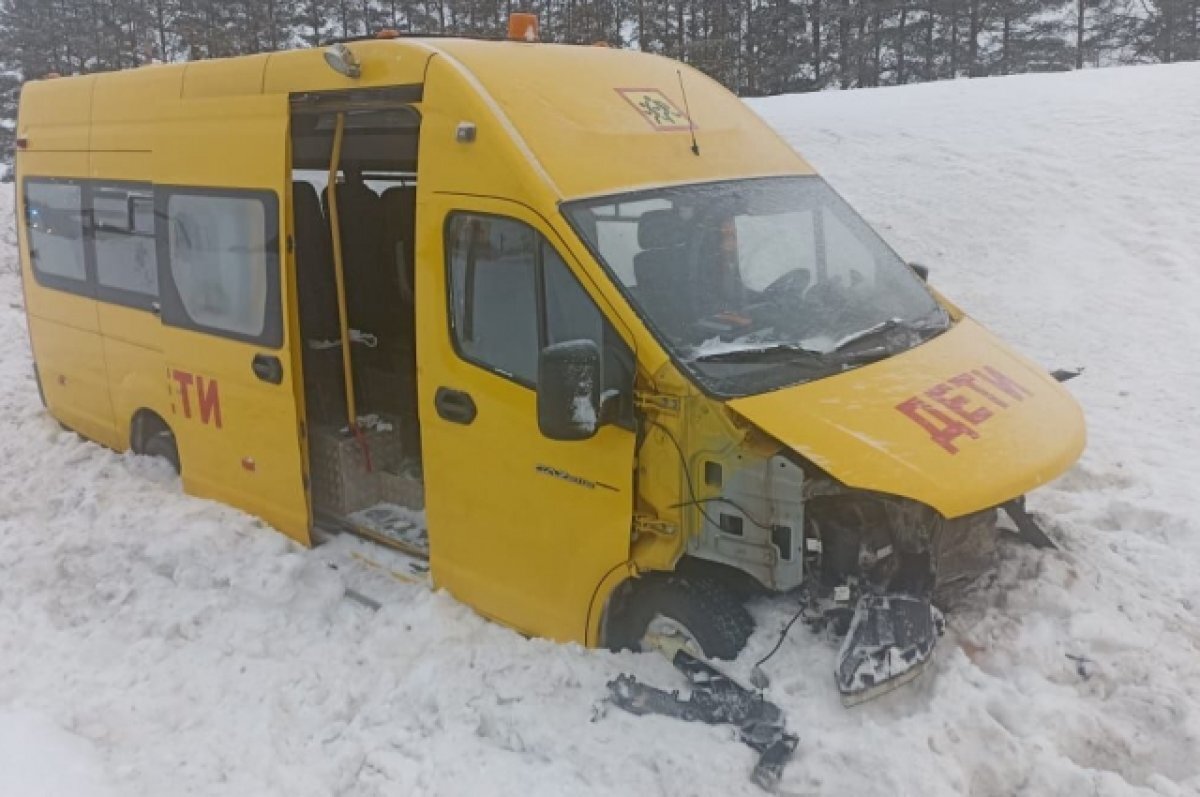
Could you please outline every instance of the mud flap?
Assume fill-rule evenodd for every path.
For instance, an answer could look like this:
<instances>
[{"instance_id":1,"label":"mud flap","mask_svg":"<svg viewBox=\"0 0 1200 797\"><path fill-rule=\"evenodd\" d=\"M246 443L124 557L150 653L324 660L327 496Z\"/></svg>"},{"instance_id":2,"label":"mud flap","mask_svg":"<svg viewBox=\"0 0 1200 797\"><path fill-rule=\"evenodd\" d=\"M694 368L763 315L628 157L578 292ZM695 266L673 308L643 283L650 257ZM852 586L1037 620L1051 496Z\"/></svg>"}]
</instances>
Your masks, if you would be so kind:
<instances>
[{"instance_id":1,"label":"mud flap","mask_svg":"<svg viewBox=\"0 0 1200 797\"><path fill-rule=\"evenodd\" d=\"M865 595L858 602L848 631L840 649L835 670L835 678L845 706L853 706L879 696L913 680L920 674L930 659L942 627L941 614L925 599L903 595Z\"/></svg>"}]
</instances>

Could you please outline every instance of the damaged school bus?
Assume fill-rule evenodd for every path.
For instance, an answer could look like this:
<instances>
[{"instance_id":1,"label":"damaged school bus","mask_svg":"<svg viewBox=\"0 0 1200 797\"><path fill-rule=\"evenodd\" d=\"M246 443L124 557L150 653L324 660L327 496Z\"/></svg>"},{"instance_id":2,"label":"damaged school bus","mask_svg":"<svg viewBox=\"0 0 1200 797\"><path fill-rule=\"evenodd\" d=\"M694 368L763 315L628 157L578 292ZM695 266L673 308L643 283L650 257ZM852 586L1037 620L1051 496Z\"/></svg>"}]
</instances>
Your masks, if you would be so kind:
<instances>
[{"instance_id":1,"label":"damaged school bus","mask_svg":"<svg viewBox=\"0 0 1200 797\"><path fill-rule=\"evenodd\" d=\"M181 473L185 490L246 509L305 546L349 531L428 559L431 580L483 614L529 635L634 649L674 638L711 657L735 657L753 629L745 597L803 587L857 615L837 678L850 698L926 659L932 643L934 589L968 573L996 538L998 510L1060 474L1078 458L1086 436L1079 407L1054 380L938 295L786 144L734 96L700 73L661 57L615 49L498 41L388 37L304 50L29 82L22 91L17 152L18 206L26 305L39 385L52 416L105 446L168 458Z\"/></svg>"}]
</instances>

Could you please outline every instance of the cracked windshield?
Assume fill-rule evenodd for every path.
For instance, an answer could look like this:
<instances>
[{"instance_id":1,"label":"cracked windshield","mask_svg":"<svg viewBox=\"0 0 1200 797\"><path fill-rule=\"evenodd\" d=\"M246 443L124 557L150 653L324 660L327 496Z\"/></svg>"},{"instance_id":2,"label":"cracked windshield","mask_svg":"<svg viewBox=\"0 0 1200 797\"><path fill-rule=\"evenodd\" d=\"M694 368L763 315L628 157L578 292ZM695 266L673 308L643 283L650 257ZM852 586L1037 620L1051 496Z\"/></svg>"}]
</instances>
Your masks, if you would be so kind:
<instances>
[{"instance_id":1,"label":"cracked windshield","mask_svg":"<svg viewBox=\"0 0 1200 797\"><path fill-rule=\"evenodd\" d=\"M731 181L660 189L568 204L565 212L625 288L641 312L675 356L711 392L726 395L746 395L826 376L907 350L946 329L950 320L917 276L851 208L818 176Z\"/></svg>"}]
</instances>

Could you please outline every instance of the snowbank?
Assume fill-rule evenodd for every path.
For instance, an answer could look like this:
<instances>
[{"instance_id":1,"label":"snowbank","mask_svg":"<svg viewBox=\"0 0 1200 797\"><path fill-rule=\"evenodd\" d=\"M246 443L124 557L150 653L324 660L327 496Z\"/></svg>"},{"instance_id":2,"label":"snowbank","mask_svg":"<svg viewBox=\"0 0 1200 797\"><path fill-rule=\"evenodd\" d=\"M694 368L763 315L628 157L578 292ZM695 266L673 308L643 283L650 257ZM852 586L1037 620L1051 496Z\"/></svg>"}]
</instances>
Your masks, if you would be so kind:
<instances>
[{"instance_id":1,"label":"snowbank","mask_svg":"<svg viewBox=\"0 0 1200 797\"><path fill-rule=\"evenodd\" d=\"M81 795L105 797L111 793L93 744L60 728L42 716L26 712L0 711L0 794L27 797L77 797Z\"/></svg>"},{"instance_id":2,"label":"snowbank","mask_svg":"<svg viewBox=\"0 0 1200 797\"><path fill-rule=\"evenodd\" d=\"M1092 443L1079 468L1032 498L1065 550L1048 554L1008 545L998 573L953 613L933 668L912 686L851 711L841 708L831 681L835 644L797 628L770 664L772 699L784 706L802 742L781 786L786 793L866 795L1180 795L1200 793L1200 497L1194 487L1200 468L1200 147L1200 64L959 82L762 100L753 104L908 256L932 267L934 285L1046 366L1087 365L1087 374L1071 384L1088 411ZM655 657L585 651L521 637L479 619L450 598L406 586L377 614L343 598L343 583L321 560L231 509L181 495L177 481L160 464L104 451L63 431L41 412L32 378L13 260L10 196L0 196L0 338L8 342L0 367L0 794L94 795L659 794L757 794L746 778L754 757L725 729L610 713L590 722L606 680L622 670L661 685L675 682L669 667ZM755 607L761 627L736 669L742 674L771 644L790 607L777 602Z\"/></svg>"}]
</instances>

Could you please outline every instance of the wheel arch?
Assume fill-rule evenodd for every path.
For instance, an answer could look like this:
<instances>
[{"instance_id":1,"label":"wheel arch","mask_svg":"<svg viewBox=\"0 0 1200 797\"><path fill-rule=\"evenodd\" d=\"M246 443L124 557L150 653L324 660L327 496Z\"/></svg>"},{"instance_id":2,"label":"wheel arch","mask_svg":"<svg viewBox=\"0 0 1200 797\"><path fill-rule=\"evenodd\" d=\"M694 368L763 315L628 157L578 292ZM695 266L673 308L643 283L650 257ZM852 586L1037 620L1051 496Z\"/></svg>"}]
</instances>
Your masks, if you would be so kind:
<instances>
[{"instance_id":1,"label":"wheel arch","mask_svg":"<svg viewBox=\"0 0 1200 797\"><path fill-rule=\"evenodd\" d=\"M673 572L684 577L697 577L713 579L723 584L743 600L760 595L770 594L771 590L751 574L731 564L689 555L685 555L677 562Z\"/></svg>"},{"instance_id":2,"label":"wheel arch","mask_svg":"<svg viewBox=\"0 0 1200 797\"><path fill-rule=\"evenodd\" d=\"M604 616L604 646L614 650L642 650L643 636L658 615L679 623L698 644L704 656L732 660L743 650L754 629L754 619L747 609L744 598L726 583L704 572L685 573L675 570L650 572L620 582L612 592Z\"/></svg>"},{"instance_id":3,"label":"wheel arch","mask_svg":"<svg viewBox=\"0 0 1200 797\"><path fill-rule=\"evenodd\" d=\"M155 410L145 407L141 407L135 411L131 417L130 425L129 442L130 449L135 453L143 454L146 440L154 434L165 431L177 438L170 424Z\"/></svg>"},{"instance_id":4,"label":"wheel arch","mask_svg":"<svg viewBox=\"0 0 1200 797\"><path fill-rule=\"evenodd\" d=\"M720 582L742 601L752 597L769 593L767 589L750 575L730 565L689 556L680 557L673 569L640 571L631 563L626 563L610 571L597 587L589 611L586 641L587 647L606 647L609 643L608 624L610 619L634 598L637 592L655 582L676 576L709 579Z\"/></svg>"},{"instance_id":5,"label":"wheel arch","mask_svg":"<svg viewBox=\"0 0 1200 797\"><path fill-rule=\"evenodd\" d=\"M631 562L624 562L608 572L595 589L589 608L585 632L585 644L592 648L605 646L607 642L607 622L616 597L628 589L631 584L637 580L638 574L636 567Z\"/></svg>"}]
</instances>

